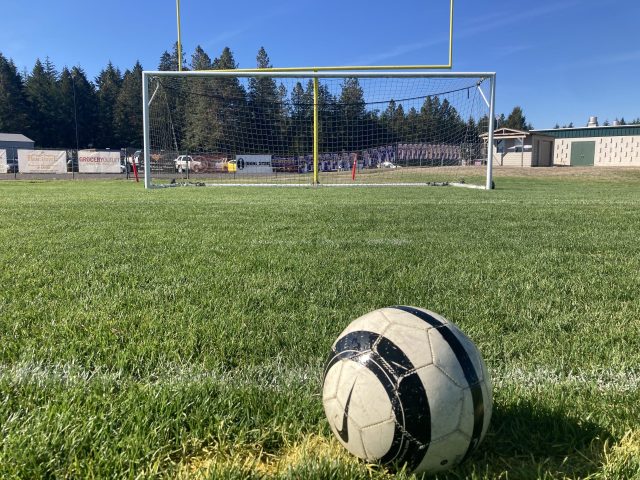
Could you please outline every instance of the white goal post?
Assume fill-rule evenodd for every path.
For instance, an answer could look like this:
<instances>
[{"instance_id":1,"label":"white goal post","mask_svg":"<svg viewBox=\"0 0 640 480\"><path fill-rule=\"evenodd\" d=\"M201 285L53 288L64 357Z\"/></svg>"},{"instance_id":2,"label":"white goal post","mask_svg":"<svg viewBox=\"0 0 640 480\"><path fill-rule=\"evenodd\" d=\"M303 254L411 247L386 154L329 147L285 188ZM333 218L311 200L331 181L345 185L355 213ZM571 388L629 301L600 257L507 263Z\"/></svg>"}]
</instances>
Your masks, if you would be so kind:
<instances>
[{"instance_id":1,"label":"white goal post","mask_svg":"<svg viewBox=\"0 0 640 480\"><path fill-rule=\"evenodd\" d=\"M374 71L281 71L265 69L261 70L153 71L143 71L144 172L146 188L174 185L458 185L492 189L493 139L495 108L495 72Z\"/></svg>"}]
</instances>

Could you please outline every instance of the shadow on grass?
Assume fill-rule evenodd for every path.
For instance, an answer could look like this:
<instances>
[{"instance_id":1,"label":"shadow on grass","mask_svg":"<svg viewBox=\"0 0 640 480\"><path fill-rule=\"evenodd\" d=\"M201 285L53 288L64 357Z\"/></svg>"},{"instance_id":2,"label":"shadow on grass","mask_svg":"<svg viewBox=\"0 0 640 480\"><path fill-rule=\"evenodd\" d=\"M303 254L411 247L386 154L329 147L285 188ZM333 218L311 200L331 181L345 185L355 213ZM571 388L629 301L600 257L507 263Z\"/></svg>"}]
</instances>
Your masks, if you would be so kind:
<instances>
[{"instance_id":1,"label":"shadow on grass","mask_svg":"<svg viewBox=\"0 0 640 480\"><path fill-rule=\"evenodd\" d=\"M523 402L516 405L502 406L495 406L489 432L480 447L467 462L452 471L437 477L442 479L467 478L514 478L521 479L554 478L584 478L601 471L604 459L605 443L612 435L594 422L571 418L563 411L552 411L530 402Z\"/></svg>"}]
</instances>

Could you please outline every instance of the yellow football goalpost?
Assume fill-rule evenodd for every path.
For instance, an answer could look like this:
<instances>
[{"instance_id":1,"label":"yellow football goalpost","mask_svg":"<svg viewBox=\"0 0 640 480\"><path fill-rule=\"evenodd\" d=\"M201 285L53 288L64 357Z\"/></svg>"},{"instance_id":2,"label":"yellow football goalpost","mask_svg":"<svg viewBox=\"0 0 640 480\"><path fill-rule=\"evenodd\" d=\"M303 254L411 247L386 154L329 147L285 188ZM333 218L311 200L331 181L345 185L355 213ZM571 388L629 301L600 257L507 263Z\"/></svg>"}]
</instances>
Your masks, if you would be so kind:
<instances>
[{"instance_id":1,"label":"yellow football goalpost","mask_svg":"<svg viewBox=\"0 0 640 480\"><path fill-rule=\"evenodd\" d=\"M454 6L454 0L450 0L449 15L449 31L448 64L412 65L365 66L323 66L301 67L282 67L259 69L234 69L235 72L242 73L250 73L258 71L283 72L295 72L306 71L310 72L329 71L364 71L387 70L419 70L442 69L451 69L453 66L453 28ZM178 70L182 71L181 23L180 16L180 0L176 0L177 36L178 60Z\"/></svg>"}]
</instances>

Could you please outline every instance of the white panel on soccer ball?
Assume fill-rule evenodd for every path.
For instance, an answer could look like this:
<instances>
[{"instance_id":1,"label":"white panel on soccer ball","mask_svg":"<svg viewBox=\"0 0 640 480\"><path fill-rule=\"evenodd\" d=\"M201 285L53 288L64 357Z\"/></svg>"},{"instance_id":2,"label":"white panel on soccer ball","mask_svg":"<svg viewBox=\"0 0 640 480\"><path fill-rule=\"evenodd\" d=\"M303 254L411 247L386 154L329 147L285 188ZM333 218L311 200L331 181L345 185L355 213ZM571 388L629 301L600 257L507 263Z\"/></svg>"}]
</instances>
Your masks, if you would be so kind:
<instances>
[{"instance_id":1,"label":"white panel on soccer ball","mask_svg":"<svg viewBox=\"0 0 640 480\"><path fill-rule=\"evenodd\" d=\"M461 388L465 388L469 386L465 375L458 358L455 353L451 348L449 344L442 335L440 329L435 329L429 330L429 335L433 356L433 363L443 371Z\"/></svg>"},{"instance_id":2,"label":"white panel on soccer ball","mask_svg":"<svg viewBox=\"0 0 640 480\"><path fill-rule=\"evenodd\" d=\"M358 363L351 360L341 360L342 366L337 382L336 398L344 410L352 388L358 380L360 376L368 371Z\"/></svg>"},{"instance_id":3,"label":"white panel on soccer ball","mask_svg":"<svg viewBox=\"0 0 640 480\"><path fill-rule=\"evenodd\" d=\"M432 441L443 437L457 429L460 422L460 416L462 413L463 389L458 386L438 368L434 365L421 368L417 372L425 387L428 397L429 408L431 413L431 437Z\"/></svg>"},{"instance_id":4,"label":"white panel on soccer ball","mask_svg":"<svg viewBox=\"0 0 640 480\"><path fill-rule=\"evenodd\" d=\"M432 364L432 357L428 334L423 325L413 326L409 326L393 323L385 332L384 336L399 348L405 354L412 364L415 369Z\"/></svg>"},{"instance_id":5,"label":"white panel on soccer ball","mask_svg":"<svg viewBox=\"0 0 640 480\"><path fill-rule=\"evenodd\" d=\"M363 428L368 426L377 424L394 418L391 402L388 395L383 386L373 372L365 367L361 367L359 374L353 386L349 409L349 417L358 425Z\"/></svg>"},{"instance_id":6,"label":"white panel on soccer ball","mask_svg":"<svg viewBox=\"0 0 640 480\"><path fill-rule=\"evenodd\" d=\"M411 313L405 311L397 308L382 308L380 310L389 321L391 323L398 325L402 325L410 327L427 329L431 328L429 324L425 322Z\"/></svg>"},{"instance_id":7,"label":"white panel on soccer ball","mask_svg":"<svg viewBox=\"0 0 640 480\"><path fill-rule=\"evenodd\" d=\"M393 440L395 429L395 418L393 418L384 422L363 428L360 433L366 454L366 459L370 461L374 461L378 460L388 453Z\"/></svg>"},{"instance_id":8,"label":"white panel on soccer ball","mask_svg":"<svg viewBox=\"0 0 640 480\"><path fill-rule=\"evenodd\" d=\"M407 325L423 325L425 329L436 328L415 315L398 308L387 307L381 309L390 321L397 322ZM429 310L412 306L410 308L418 310L427 314L443 324L451 324L447 319L436 313Z\"/></svg>"},{"instance_id":9,"label":"white panel on soccer ball","mask_svg":"<svg viewBox=\"0 0 640 480\"><path fill-rule=\"evenodd\" d=\"M458 431L456 431L441 439L431 442L425 456L420 464L415 471L418 472L427 471L431 473L448 469L462 460L469 446L470 438Z\"/></svg>"},{"instance_id":10,"label":"white panel on soccer ball","mask_svg":"<svg viewBox=\"0 0 640 480\"><path fill-rule=\"evenodd\" d=\"M390 323L380 310L375 310L364 315L356 319L341 333L339 338L341 338L347 334L356 331L367 331L375 333L382 334Z\"/></svg>"},{"instance_id":11,"label":"white panel on soccer ball","mask_svg":"<svg viewBox=\"0 0 640 480\"><path fill-rule=\"evenodd\" d=\"M360 428L348 415L345 419L344 412L344 408L335 397L324 402L324 408L326 416L329 422L330 426L336 437L345 447L350 452L354 455L360 458L366 459L366 453L364 449L360 435ZM348 432L348 442L344 441L340 433L341 430ZM346 424L344 423L346 419Z\"/></svg>"},{"instance_id":12,"label":"white panel on soccer ball","mask_svg":"<svg viewBox=\"0 0 640 480\"><path fill-rule=\"evenodd\" d=\"M473 399L470 388L466 388L463 392L462 412L460 418L458 426L458 430L459 430L470 437L472 436L474 427L474 406Z\"/></svg>"},{"instance_id":13,"label":"white panel on soccer ball","mask_svg":"<svg viewBox=\"0 0 640 480\"><path fill-rule=\"evenodd\" d=\"M339 360L326 372L325 377L323 383L323 401L332 398L336 397L338 387L340 383L340 378L342 370L344 364L348 362L347 360Z\"/></svg>"}]
</instances>

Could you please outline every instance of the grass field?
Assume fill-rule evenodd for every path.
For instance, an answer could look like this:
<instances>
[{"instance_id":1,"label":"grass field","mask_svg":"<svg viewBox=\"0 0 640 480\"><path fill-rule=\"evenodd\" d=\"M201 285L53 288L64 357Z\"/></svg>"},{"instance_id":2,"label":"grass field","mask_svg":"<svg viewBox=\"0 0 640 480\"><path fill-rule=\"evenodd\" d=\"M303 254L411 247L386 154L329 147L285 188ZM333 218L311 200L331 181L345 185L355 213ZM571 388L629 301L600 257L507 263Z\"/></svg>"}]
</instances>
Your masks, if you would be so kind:
<instances>
[{"instance_id":1,"label":"grass field","mask_svg":"<svg viewBox=\"0 0 640 480\"><path fill-rule=\"evenodd\" d=\"M458 324L478 345L493 376L495 408L488 436L470 460L442 478L640 478L640 170L554 170L550 176L544 169L497 173L495 192L447 188L294 189L181 188L144 191L141 185L122 181L0 182L0 478L152 478L407 478L351 459L333 438L323 414L320 395L322 365L334 339L352 319L380 306L404 304L428 307Z\"/></svg>"}]
</instances>

